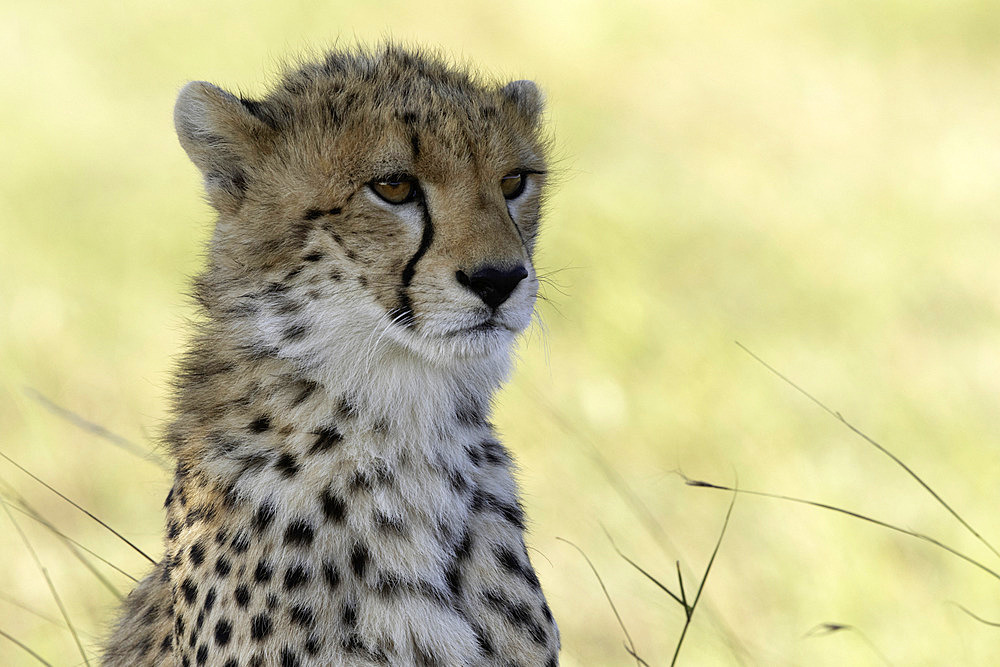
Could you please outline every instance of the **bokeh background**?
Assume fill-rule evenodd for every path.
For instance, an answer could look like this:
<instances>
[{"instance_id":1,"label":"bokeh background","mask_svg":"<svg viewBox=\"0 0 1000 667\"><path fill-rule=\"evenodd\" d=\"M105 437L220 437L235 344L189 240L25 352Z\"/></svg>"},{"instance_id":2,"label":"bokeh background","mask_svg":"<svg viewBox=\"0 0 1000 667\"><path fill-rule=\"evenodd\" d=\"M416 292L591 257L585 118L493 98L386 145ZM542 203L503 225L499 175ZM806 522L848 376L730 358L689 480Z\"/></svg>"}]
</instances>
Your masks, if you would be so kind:
<instances>
[{"instance_id":1,"label":"bokeh background","mask_svg":"<svg viewBox=\"0 0 1000 667\"><path fill-rule=\"evenodd\" d=\"M897 467L749 357L733 341L747 345L905 460L991 542L1000 542L1000 10L994 0L843 0L542 2L135 2L0 0L0 449L158 557L167 472L47 410L30 390L148 450L157 450L172 365L182 347L191 306L183 294L214 219L171 129L173 97L188 79L204 79L251 94L262 92L287 58L336 44L393 39L436 46L499 77L536 79L546 90L559 182L551 198L539 263L549 280L540 321L523 341L520 367L500 400L496 422L519 459L533 558L562 630L564 666L635 664L597 579L569 539L593 560L641 656L651 665L668 664L684 622L683 610L616 554L604 530L628 556L676 591L676 561L692 594L713 550L730 498L723 492L687 487L675 473L831 503L935 536L995 569L1000 563ZM1000 621L1000 581L929 544L820 509L746 496L739 498L680 657L687 665L986 665L1000 656L1000 630L975 622L953 603ZM83 663L40 572L6 516L0 514L0 628L57 666ZM60 595L92 661L116 598L51 533L14 511ZM138 554L2 460L3 493L22 497L67 534L138 578L148 566ZM0 665L36 664L31 656L0 636ZM96 560L94 566L122 593L133 582ZM820 637L809 632L822 622L855 628Z\"/></svg>"}]
</instances>

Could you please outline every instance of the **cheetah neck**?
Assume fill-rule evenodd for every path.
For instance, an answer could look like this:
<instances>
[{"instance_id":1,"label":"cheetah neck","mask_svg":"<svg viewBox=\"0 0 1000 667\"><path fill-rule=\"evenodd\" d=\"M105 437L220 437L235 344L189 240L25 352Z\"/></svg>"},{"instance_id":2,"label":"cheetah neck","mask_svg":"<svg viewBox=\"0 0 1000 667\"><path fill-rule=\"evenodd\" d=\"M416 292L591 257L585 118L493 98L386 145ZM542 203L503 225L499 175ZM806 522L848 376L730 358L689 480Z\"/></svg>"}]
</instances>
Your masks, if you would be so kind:
<instances>
[{"instance_id":1,"label":"cheetah neck","mask_svg":"<svg viewBox=\"0 0 1000 667\"><path fill-rule=\"evenodd\" d=\"M325 664L367 664L371 661L398 664L489 664L476 656L531 656L539 665L558 648L558 636L523 542L524 521L506 449L494 439L487 417L489 393L458 380L427 372L413 380L414 368L385 369L371 387L325 385L286 360L268 356L241 367L242 391L221 379L233 372L220 359L204 360L203 373L188 373L189 378L220 378L201 396L215 395L215 409L203 411L202 421L179 419L178 424L201 424L174 434L176 451L192 457L188 466L183 456L167 505L168 525L164 580L172 583L175 617L182 620L173 635L200 651L198 628L206 617L227 638L233 612L247 621L240 627L249 648L265 644L280 619L291 619L283 634L295 638L297 649ZM512 624L513 632L497 635L488 624ZM186 388L190 391L206 380L197 379ZM230 606L214 610L216 598ZM356 656L358 662L344 662L344 654Z\"/></svg>"}]
</instances>

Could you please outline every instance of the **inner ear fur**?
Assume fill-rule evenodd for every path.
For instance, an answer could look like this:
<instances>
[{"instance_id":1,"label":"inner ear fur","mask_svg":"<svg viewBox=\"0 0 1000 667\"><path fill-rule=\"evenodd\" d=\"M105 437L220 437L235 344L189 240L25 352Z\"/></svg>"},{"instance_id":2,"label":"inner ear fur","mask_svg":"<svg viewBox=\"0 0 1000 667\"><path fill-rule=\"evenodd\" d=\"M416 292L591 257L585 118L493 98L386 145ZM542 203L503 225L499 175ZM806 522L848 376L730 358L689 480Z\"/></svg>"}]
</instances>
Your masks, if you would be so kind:
<instances>
[{"instance_id":1,"label":"inner ear fur","mask_svg":"<svg viewBox=\"0 0 1000 667\"><path fill-rule=\"evenodd\" d=\"M249 168L260 154L267 150L273 138L274 130L254 115L240 99L225 90L206 82L196 81L187 84L180 92L174 110L174 122L181 145L203 175L207 194L211 203L221 211L238 207L246 191Z\"/></svg>"}]
</instances>

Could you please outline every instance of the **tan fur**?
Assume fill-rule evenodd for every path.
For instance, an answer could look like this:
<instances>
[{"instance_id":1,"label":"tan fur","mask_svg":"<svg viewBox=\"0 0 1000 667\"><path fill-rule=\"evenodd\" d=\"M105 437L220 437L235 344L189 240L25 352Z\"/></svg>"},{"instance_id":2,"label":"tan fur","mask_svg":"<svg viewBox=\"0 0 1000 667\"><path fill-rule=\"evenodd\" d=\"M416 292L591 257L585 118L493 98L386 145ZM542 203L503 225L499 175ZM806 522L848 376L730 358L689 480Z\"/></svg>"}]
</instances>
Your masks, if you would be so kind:
<instances>
[{"instance_id":1,"label":"tan fur","mask_svg":"<svg viewBox=\"0 0 1000 667\"><path fill-rule=\"evenodd\" d=\"M334 53L288 73L263 101L242 100L205 82L190 83L181 93L174 113L181 144L205 177L207 196L219 213L205 271L194 288L204 316L180 371L169 444L179 466L167 503L167 533L164 559L128 598L104 656L106 665L521 665L557 665L558 633L523 545L523 520L509 455L488 424L491 397L508 373L511 342L530 322L538 284L532 263L546 168L540 94L530 81L494 86L428 55L389 46L379 50ZM527 274L495 309L466 280L482 267L525 268ZM421 198L394 206L376 197L368 183L403 173L418 180ZM507 201L500 190L500 179L513 172L526 174L524 194Z\"/></svg>"}]
</instances>

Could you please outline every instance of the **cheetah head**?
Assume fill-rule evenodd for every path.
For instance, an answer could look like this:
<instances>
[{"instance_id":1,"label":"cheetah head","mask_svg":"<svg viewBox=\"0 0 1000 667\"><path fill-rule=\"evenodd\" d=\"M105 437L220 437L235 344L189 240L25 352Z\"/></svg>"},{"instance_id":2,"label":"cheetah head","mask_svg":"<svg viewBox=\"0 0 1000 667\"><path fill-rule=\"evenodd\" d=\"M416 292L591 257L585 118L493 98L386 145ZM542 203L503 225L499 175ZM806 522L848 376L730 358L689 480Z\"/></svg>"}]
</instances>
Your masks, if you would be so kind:
<instances>
[{"instance_id":1,"label":"cheetah head","mask_svg":"<svg viewBox=\"0 0 1000 667\"><path fill-rule=\"evenodd\" d=\"M486 84L437 58L389 47L377 52L340 52L287 73L277 88L261 99L246 99L204 82L191 82L181 91L174 114L180 142L203 175L209 201L220 214L210 249L209 268L196 290L209 313L230 323L234 337L253 332L245 344L310 363L369 363L374 355L405 355L435 364L460 364L487 357L507 357L514 338L530 324L539 283L532 263L547 169L541 95L532 81Z\"/></svg>"}]
</instances>

